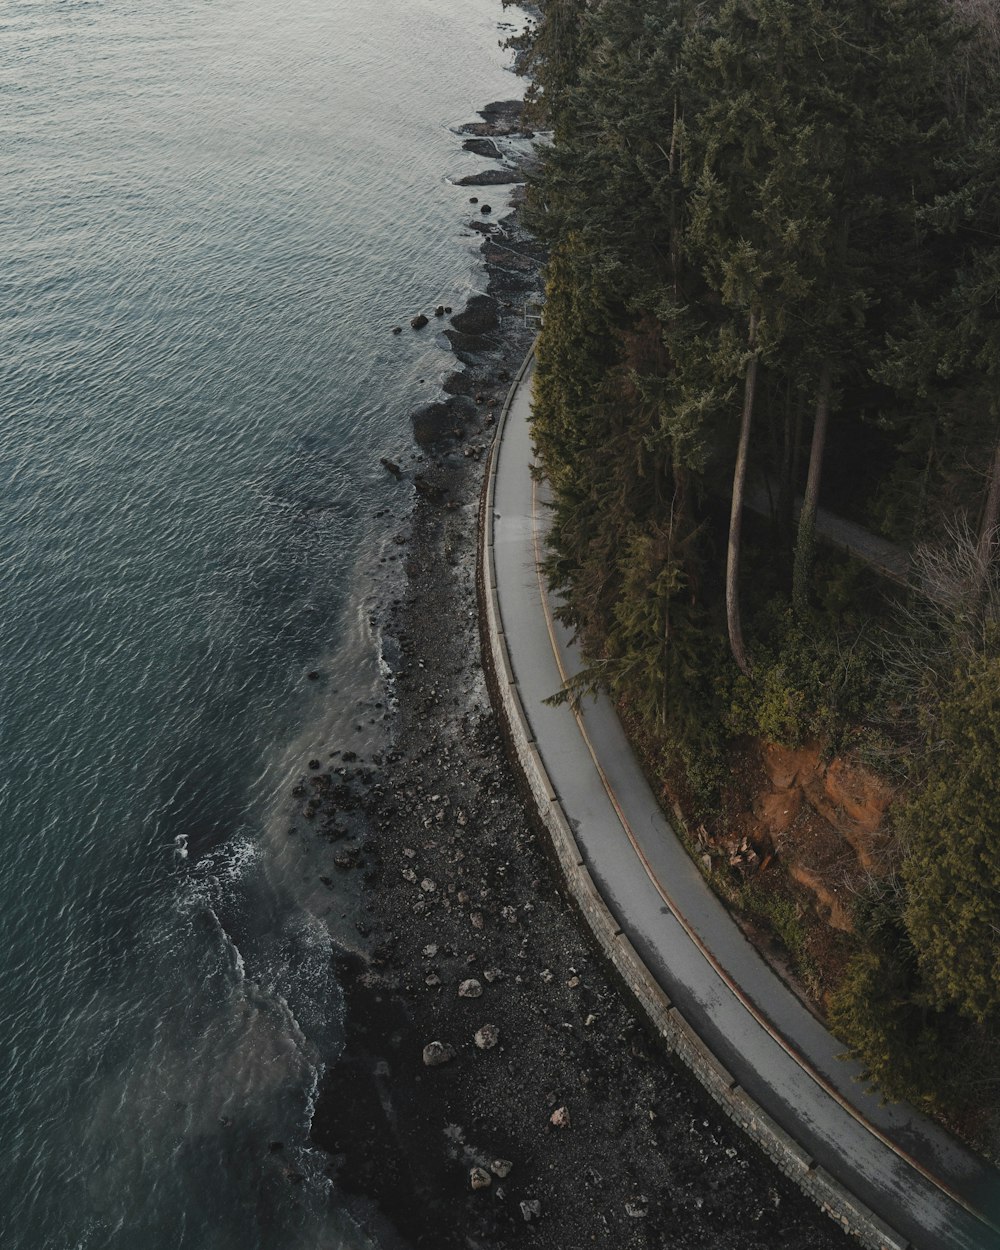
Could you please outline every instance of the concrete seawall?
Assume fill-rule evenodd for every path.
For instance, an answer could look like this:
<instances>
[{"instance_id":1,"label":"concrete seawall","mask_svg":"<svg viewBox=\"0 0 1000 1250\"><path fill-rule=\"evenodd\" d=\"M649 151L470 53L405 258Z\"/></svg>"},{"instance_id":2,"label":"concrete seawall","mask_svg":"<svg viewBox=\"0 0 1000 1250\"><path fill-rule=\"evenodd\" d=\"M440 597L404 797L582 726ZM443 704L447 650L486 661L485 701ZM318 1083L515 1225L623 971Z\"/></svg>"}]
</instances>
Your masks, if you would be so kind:
<instances>
[{"instance_id":1,"label":"concrete seawall","mask_svg":"<svg viewBox=\"0 0 1000 1250\"><path fill-rule=\"evenodd\" d=\"M494 491L499 452L510 407L534 356L532 351L515 377L499 420L484 485L480 517L479 561L477 575L483 655L494 706L499 710L510 750L548 838L566 885L595 940L669 1049L688 1067L729 1118L742 1128L791 1180L858 1241L872 1250L909 1250L910 1242L883 1223L875 1214L827 1173L741 1088L669 1000L612 915L594 883L537 748L514 674L504 629L493 558Z\"/></svg>"}]
</instances>

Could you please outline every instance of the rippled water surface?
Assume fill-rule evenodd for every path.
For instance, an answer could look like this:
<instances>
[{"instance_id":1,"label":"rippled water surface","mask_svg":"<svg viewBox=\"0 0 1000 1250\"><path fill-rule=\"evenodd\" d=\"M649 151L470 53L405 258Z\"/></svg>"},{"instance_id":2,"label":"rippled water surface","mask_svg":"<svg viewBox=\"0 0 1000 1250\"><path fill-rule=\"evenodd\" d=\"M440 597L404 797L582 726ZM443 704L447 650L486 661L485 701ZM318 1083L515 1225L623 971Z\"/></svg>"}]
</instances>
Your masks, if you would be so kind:
<instances>
[{"instance_id":1,"label":"rippled water surface","mask_svg":"<svg viewBox=\"0 0 1000 1250\"><path fill-rule=\"evenodd\" d=\"M329 973L331 939L350 932L351 900L323 886L305 838L289 839L283 794L312 752L369 738L381 713L376 608L408 501L377 460L406 453L412 403L431 394L450 363L432 331L393 338L387 328L439 302L459 304L478 276L464 193L446 179L479 167L450 129L487 101L517 93L498 43L499 0L58 0L0 0L0 825L2 829L0 1035L6 1065L0 1089L0 1227L6 1247L330 1248L365 1244L337 1212L306 1136L316 1073L340 1045L339 995Z\"/></svg>"}]
</instances>

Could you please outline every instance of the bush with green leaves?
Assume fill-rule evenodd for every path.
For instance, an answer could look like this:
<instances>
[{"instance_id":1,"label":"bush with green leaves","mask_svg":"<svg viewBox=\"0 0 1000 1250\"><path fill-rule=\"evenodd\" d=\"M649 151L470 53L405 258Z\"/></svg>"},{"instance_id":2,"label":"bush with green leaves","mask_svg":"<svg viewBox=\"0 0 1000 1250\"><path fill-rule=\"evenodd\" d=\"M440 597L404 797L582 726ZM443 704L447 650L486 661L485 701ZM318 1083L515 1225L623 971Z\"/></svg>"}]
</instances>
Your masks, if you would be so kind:
<instances>
[{"instance_id":1,"label":"bush with green leaves","mask_svg":"<svg viewBox=\"0 0 1000 1250\"><path fill-rule=\"evenodd\" d=\"M921 786L899 818L907 846L902 875L908 891L903 916L930 1002L939 1008L952 1007L978 1023L1000 1012L1000 807L1000 656L974 660L966 670L956 673L952 689L928 720L928 765Z\"/></svg>"},{"instance_id":2,"label":"bush with green leaves","mask_svg":"<svg viewBox=\"0 0 1000 1250\"><path fill-rule=\"evenodd\" d=\"M841 730L863 719L871 702L877 697L878 675L870 648L857 628L838 629L831 619L817 612L797 613L788 604L778 600L758 617L755 629L753 673L736 679L728 720L731 733L758 736L793 748L807 741L823 740L834 748Z\"/></svg>"}]
</instances>

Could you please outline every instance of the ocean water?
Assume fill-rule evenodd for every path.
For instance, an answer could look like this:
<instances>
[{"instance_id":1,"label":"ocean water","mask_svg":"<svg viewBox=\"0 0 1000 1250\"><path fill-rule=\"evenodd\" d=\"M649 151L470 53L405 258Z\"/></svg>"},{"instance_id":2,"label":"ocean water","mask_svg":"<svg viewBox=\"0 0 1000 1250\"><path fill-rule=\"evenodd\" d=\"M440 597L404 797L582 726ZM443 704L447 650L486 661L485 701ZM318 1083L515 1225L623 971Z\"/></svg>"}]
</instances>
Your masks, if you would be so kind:
<instances>
[{"instance_id":1,"label":"ocean water","mask_svg":"<svg viewBox=\"0 0 1000 1250\"><path fill-rule=\"evenodd\" d=\"M439 303L459 305L481 279L466 193L447 179L482 167L452 130L489 100L519 93L499 41L497 0L0 0L0 969L0 1242L18 1250L131 1247L203 1250L364 1247L307 1141L316 1076L342 1044L341 996L330 972L331 947L354 931L350 885L327 889L311 839L289 836L289 788L312 754L376 742L387 695L379 661L378 604L399 589L398 545L411 498L377 463L410 452L409 413L453 365L434 329L392 337L389 327Z\"/></svg>"}]
</instances>

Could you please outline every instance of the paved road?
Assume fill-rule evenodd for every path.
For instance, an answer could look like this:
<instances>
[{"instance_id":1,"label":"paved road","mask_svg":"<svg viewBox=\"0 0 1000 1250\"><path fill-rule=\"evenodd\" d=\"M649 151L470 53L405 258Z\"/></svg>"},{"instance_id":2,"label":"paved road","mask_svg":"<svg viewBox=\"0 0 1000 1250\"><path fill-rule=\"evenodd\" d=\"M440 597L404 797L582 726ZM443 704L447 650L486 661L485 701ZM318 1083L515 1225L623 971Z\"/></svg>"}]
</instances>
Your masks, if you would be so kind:
<instances>
[{"instance_id":1,"label":"paved road","mask_svg":"<svg viewBox=\"0 0 1000 1250\"><path fill-rule=\"evenodd\" d=\"M1000 1250L1000 1176L937 1127L904 1105L883 1106L859 1083L857 1066L838 1058L843 1049L756 953L711 891L670 828L635 759L608 699L587 699L578 719L567 706L554 708L543 703L581 663L565 629L555 624L537 572L537 557L544 544L545 507L528 469L533 460L528 423L532 369L527 373L512 402L499 452L493 511L497 592L515 679L537 745L596 884L621 927L670 998L743 1087L823 1167L920 1250Z\"/></svg>"}]
</instances>

